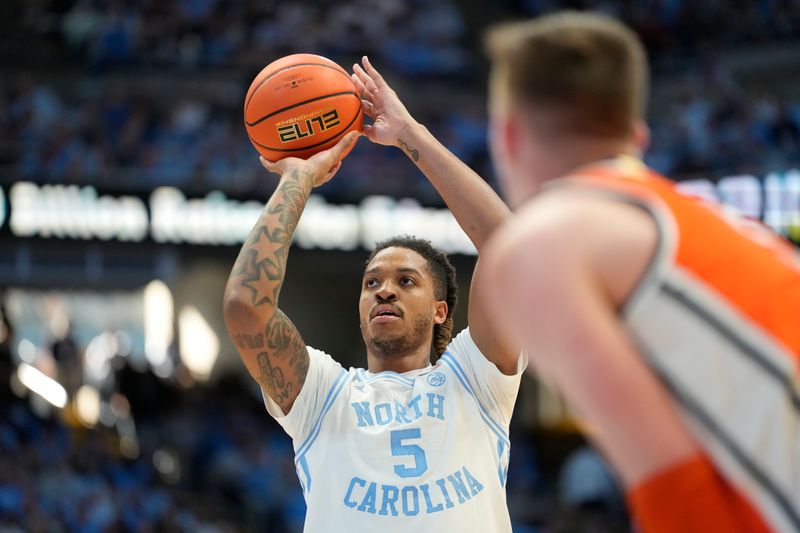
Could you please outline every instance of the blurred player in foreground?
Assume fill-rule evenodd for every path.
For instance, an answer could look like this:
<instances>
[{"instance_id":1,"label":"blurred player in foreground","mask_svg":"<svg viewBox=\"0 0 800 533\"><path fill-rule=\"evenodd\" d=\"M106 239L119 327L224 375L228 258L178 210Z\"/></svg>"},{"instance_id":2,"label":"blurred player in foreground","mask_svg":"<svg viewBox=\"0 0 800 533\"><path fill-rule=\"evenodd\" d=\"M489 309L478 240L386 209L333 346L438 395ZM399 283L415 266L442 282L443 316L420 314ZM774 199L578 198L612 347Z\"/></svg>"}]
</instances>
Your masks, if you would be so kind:
<instances>
[{"instance_id":1,"label":"blurred player in foreground","mask_svg":"<svg viewBox=\"0 0 800 533\"><path fill-rule=\"evenodd\" d=\"M800 373L800 264L792 247L764 228L726 215L715 207L681 195L670 181L644 166L639 157L649 136L643 120L647 88L647 58L635 34L621 24L602 16L567 12L497 28L487 39L493 63L490 91L492 151L505 191L518 216L495 236L484 256L489 308L530 355L532 368L557 386L589 426L590 434L612 463L624 483L634 515L644 532L800 530Z\"/></svg>"},{"instance_id":2,"label":"blurred player in foreground","mask_svg":"<svg viewBox=\"0 0 800 533\"><path fill-rule=\"evenodd\" d=\"M297 470L308 506L305 530L316 532L441 532L511 532L511 526L504 493L509 456L508 427L525 362L519 351L499 338L486 313L470 298L469 327L451 340L456 293L455 273L446 256L422 240L404 237L378 244L366 264L359 303L360 325L367 351L367 369L346 369L324 352L306 346L298 330L277 306L292 236L311 190L332 178L358 134L349 134L331 149L305 160L287 158L275 163L262 160L264 167L282 177L239 255L226 288L224 310L227 326L252 377L261 385L267 408L294 440ZM511 213L481 178L450 153L422 126L413 119L393 91L364 58L364 69L356 65L353 77L363 94L365 110L375 121L364 133L374 143L399 146L434 184L479 252L491 234Z\"/></svg>"}]
</instances>

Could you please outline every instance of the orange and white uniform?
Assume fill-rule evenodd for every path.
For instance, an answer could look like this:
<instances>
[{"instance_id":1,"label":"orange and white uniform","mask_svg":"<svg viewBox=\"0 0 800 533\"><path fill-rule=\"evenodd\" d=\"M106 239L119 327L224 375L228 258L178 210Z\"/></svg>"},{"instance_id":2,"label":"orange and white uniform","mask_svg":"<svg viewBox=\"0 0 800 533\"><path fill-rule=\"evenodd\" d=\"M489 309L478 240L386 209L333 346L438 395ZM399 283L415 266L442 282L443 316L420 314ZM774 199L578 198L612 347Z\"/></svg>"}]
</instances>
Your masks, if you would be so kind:
<instances>
[{"instance_id":1,"label":"orange and white uniform","mask_svg":"<svg viewBox=\"0 0 800 533\"><path fill-rule=\"evenodd\" d=\"M587 166L552 186L580 193L600 194L641 208L655 220L660 241L646 273L622 308L621 317L645 360L667 389L706 455L698 464L685 465L628 493L635 516L656 526L643 526L645 531L669 531L671 520L667 498L692 498L693 494L670 494L669 486L692 485L691 476L715 476L733 505L724 514L742 531L800 531L800 258L794 248L762 225L726 214L721 207L681 194L673 183L632 158L624 157ZM721 531L721 524L708 515L712 530Z\"/></svg>"}]
</instances>

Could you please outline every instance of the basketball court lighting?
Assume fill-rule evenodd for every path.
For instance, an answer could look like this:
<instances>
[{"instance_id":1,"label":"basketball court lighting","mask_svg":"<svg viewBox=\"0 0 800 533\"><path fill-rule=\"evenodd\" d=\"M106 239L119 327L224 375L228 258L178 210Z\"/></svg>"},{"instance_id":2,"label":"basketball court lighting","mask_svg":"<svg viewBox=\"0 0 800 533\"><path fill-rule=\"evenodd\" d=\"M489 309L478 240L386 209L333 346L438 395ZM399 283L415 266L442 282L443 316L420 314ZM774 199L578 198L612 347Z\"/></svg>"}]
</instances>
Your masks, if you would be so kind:
<instances>
[{"instance_id":1,"label":"basketball court lighting","mask_svg":"<svg viewBox=\"0 0 800 533\"><path fill-rule=\"evenodd\" d=\"M121 437L119 445L121 454L129 459L136 459L139 457L140 449L138 441L135 436L126 435Z\"/></svg>"},{"instance_id":2,"label":"basketball court lighting","mask_svg":"<svg viewBox=\"0 0 800 533\"><path fill-rule=\"evenodd\" d=\"M30 340L23 338L18 345L18 353L20 360L24 363L31 364L35 361L36 355L36 347Z\"/></svg>"},{"instance_id":3,"label":"basketball court lighting","mask_svg":"<svg viewBox=\"0 0 800 533\"><path fill-rule=\"evenodd\" d=\"M161 280L153 280L145 287L143 301L145 349L145 354L148 361L153 368L162 368L168 356L168 350L174 338L173 321L173 299L169 289Z\"/></svg>"},{"instance_id":4,"label":"basketball court lighting","mask_svg":"<svg viewBox=\"0 0 800 533\"><path fill-rule=\"evenodd\" d=\"M181 475L181 466L178 458L174 451L162 448L158 448L153 455L153 464L163 480L168 483L173 484L177 483L180 479Z\"/></svg>"},{"instance_id":5,"label":"basketball court lighting","mask_svg":"<svg viewBox=\"0 0 800 533\"><path fill-rule=\"evenodd\" d=\"M88 385L83 385L78 390L75 397L75 404L78 417L81 423L85 426L91 428L97 424L100 416L100 398L99 393L96 388Z\"/></svg>"},{"instance_id":6,"label":"basketball court lighting","mask_svg":"<svg viewBox=\"0 0 800 533\"><path fill-rule=\"evenodd\" d=\"M194 378L203 381L208 379L219 355L220 343L217 335L199 311L194 306L185 306L180 309L178 321L179 332L180 356L182 361L189 370Z\"/></svg>"},{"instance_id":7,"label":"basketball court lighting","mask_svg":"<svg viewBox=\"0 0 800 533\"><path fill-rule=\"evenodd\" d=\"M108 332L103 332L91 340L84 353L84 361L86 374L94 382L101 382L107 378L111 370L110 359L113 357L115 350L113 339Z\"/></svg>"},{"instance_id":8,"label":"basketball court lighting","mask_svg":"<svg viewBox=\"0 0 800 533\"><path fill-rule=\"evenodd\" d=\"M63 386L53 379L47 376L39 370L26 363L21 363L16 371L20 382L30 390L43 398L49 403L59 408L63 408L67 402L67 393Z\"/></svg>"}]
</instances>

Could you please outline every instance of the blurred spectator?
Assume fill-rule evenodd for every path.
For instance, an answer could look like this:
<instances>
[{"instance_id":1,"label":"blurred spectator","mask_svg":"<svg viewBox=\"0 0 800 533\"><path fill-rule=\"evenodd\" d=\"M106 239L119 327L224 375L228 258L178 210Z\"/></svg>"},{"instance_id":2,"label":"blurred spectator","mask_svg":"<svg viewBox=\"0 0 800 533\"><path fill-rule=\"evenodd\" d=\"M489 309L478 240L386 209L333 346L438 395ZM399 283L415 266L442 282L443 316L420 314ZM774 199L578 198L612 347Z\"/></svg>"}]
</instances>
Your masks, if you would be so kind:
<instances>
[{"instance_id":1,"label":"blurred spectator","mask_svg":"<svg viewBox=\"0 0 800 533\"><path fill-rule=\"evenodd\" d=\"M222 393L212 393L179 404L162 406L167 411L154 420L141 419L142 448L139 458L122 455L116 431L103 427L93 430L70 428L59 423L38 418L21 401L4 402L0 417L0 525L4 530L89 531L138 531L155 529L161 531L234 531L234 524L265 532L300 531L290 526L298 523L296 498L302 499L293 468L291 443L264 417L259 417L249 406L258 405L250 395L232 395L226 390L228 407L222 411L211 398L225 398Z\"/></svg>"},{"instance_id":2,"label":"blurred spectator","mask_svg":"<svg viewBox=\"0 0 800 533\"><path fill-rule=\"evenodd\" d=\"M547 513L547 531L559 533L626 533L631 531L624 500L613 476L601 457L587 445L583 445L572 452L566 459L559 473L557 503L549 507Z\"/></svg>"},{"instance_id":3,"label":"blurred spectator","mask_svg":"<svg viewBox=\"0 0 800 533\"><path fill-rule=\"evenodd\" d=\"M102 188L146 192L160 185L174 185L194 195L218 188L235 195L263 195L275 182L265 178L241 125L241 99L250 76L209 76L200 84L182 79L182 70L167 69L151 80L136 73L155 65L242 73L260 68L267 60L287 53L312 50L342 60L373 53L417 116L459 156L492 182L492 170L486 146L485 98L473 89L480 63L465 43L465 23L456 3L449 0L319 2L315 4L190 1L101 2L80 0L52 5L32 2L27 20L59 20L54 29L78 73L82 62L104 76L88 76L78 83L39 77L34 62L31 72L18 73L2 96L1 153L9 154L16 179L94 184ZM800 160L800 102L755 96L738 86L730 75L711 61L684 63L688 70L681 87L652 113L653 140L646 160L657 169L678 178L702 173L710 177L761 167L786 167ZM696 55L703 42L728 43L800 37L800 5L796 1L755 3L735 10L727 3L591 0L565 4L599 10L621 17L637 28L653 53L655 68L668 57L687 53ZM320 191L334 200L354 202L369 194L413 195L428 203L438 203L438 196L413 167L392 151L373 147L356 151L339 177ZM521 14L536 15L566 5L545 0L529 0L504 6ZM751 15L747 24L714 24L716 20L740 21L742 8Z\"/></svg>"},{"instance_id":4,"label":"blurred spectator","mask_svg":"<svg viewBox=\"0 0 800 533\"><path fill-rule=\"evenodd\" d=\"M559 485L559 497L561 502L569 508L576 509L584 507L599 507L609 514L619 516L624 514L624 498L610 469L600 455L593 449L588 446L583 446L572 453L566 460L560 474Z\"/></svg>"},{"instance_id":5,"label":"blurred spectator","mask_svg":"<svg viewBox=\"0 0 800 533\"><path fill-rule=\"evenodd\" d=\"M271 180L266 179L239 121L239 110L198 96L175 94L153 98L148 91L129 91L114 82L105 87L100 99L65 103L52 86L33 83L27 75L19 78L6 111L12 134L19 139L21 148L15 165L17 178L43 181L94 184L101 187L146 192L160 185L172 185L198 195L217 188L236 195L259 194ZM800 102L774 97L756 97L720 87L712 81L687 83L669 109L651 117L652 143L645 160L659 171L678 177L703 173L710 177L768 165L784 169L800 161ZM340 176L321 191L336 201L356 201L369 194L414 195L427 202L438 202L435 194L411 164L407 164L393 151L372 146L356 150ZM417 118L428 125L453 152L487 178L491 178L492 170L486 145L487 127L484 105L477 96L465 96L456 110L446 104L425 106Z\"/></svg>"}]
</instances>

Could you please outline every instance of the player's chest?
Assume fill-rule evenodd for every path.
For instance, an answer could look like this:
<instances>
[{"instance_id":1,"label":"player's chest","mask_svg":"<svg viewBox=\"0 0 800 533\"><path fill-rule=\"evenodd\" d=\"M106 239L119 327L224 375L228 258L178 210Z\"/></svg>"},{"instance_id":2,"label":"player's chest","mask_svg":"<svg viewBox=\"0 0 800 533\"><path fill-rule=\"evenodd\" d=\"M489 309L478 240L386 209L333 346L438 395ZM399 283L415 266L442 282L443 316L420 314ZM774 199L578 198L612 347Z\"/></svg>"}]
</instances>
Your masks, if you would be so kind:
<instances>
[{"instance_id":1,"label":"player's chest","mask_svg":"<svg viewBox=\"0 0 800 533\"><path fill-rule=\"evenodd\" d=\"M377 432L408 426L437 426L447 422L454 414L458 400L455 395L452 381L444 371L435 370L427 374L413 378L403 378L399 376L381 376L370 378L357 374L351 383L344 402L339 405L340 417L339 423L348 429Z\"/></svg>"},{"instance_id":2,"label":"player's chest","mask_svg":"<svg viewBox=\"0 0 800 533\"><path fill-rule=\"evenodd\" d=\"M436 370L413 379L400 380L396 378L354 379L341 396L328 428L334 443L351 452L357 450L361 457L387 457L403 452L404 447L423 442L428 453L435 454L454 447L456 441L470 438L470 433L474 430L476 439L480 433L479 415L471 397L464 394L458 381L446 371Z\"/></svg>"}]
</instances>

